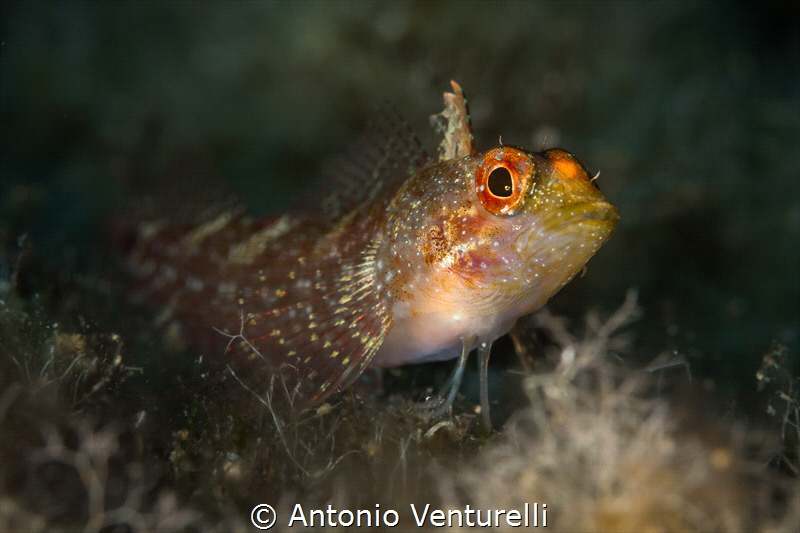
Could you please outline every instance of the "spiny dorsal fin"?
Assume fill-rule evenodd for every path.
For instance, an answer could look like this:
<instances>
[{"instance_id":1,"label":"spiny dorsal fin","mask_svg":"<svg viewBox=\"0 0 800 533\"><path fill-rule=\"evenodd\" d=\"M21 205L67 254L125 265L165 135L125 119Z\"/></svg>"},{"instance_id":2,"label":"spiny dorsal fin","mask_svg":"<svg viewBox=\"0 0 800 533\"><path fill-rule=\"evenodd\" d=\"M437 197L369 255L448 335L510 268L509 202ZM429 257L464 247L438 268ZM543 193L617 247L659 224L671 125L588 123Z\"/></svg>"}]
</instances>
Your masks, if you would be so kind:
<instances>
[{"instance_id":1,"label":"spiny dorsal fin","mask_svg":"<svg viewBox=\"0 0 800 533\"><path fill-rule=\"evenodd\" d=\"M245 208L237 196L213 171L214 156L207 149L184 147L175 150L165 164L160 169L150 169L148 163L128 176L134 194L128 207L120 213L116 213L105 224L108 238L123 250L129 251L155 227L194 228L226 218L233 219L246 219Z\"/></svg>"},{"instance_id":2,"label":"spiny dorsal fin","mask_svg":"<svg viewBox=\"0 0 800 533\"><path fill-rule=\"evenodd\" d=\"M224 213L239 215L245 212L244 207L237 195L225 184L213 170L213 158L199 149L186 148L175 151L161 173L162 193L158 199L157 215L176 224L202 224L215 219Z\"/></svg>"},{"instance_id":3,"label":"spiny dorsal fin","mask_svg":"<svg viewBox=\"0 0 800 533\"><path fill-rule=\"evenodd\" d=\"M442 161L464 157L475 153L474 140L467 101L459 84L451 79L451 85L453 89L453 93L444 92L445 109L440 113L430 117L431 123L435 130L444 135L439 147L439 160Z\"/></svg>"},{"instance_id":4,"label":"spiny dorsal fin","mask_svg":"<svg viewBox=\"0 0 800 533\"><path fill-rule=\"evenodd\" d=\"M368 123L366 130L344 155L334 160L324 171L320 185L325 191L313 190L303 195L297 204L298 210L320 213L333 224L356 207L389 189L399 187L412 173L430 160L422 145L407 123L390 103L386 102Z\"/></svg>"}]
</instances>

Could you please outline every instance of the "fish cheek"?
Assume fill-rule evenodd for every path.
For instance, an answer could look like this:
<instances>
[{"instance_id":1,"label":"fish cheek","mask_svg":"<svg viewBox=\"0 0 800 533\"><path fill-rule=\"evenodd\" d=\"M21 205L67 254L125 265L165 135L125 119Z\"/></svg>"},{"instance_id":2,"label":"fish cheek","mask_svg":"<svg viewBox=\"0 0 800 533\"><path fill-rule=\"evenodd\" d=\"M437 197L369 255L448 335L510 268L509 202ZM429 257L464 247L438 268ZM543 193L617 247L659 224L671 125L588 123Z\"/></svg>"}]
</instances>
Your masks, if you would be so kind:
<instances>
[{"instance_id":1,"label":"fish cheek","mask_svg":"<svg viewBox=\"0 0 800 533\"><path fill-rule=\"evenodd\" d=\"M434 225L424 231L421 247L424 263L430 267L443 261L450 247L446 236L442 227L438 225Z\"/></svg>"}]
</instances>

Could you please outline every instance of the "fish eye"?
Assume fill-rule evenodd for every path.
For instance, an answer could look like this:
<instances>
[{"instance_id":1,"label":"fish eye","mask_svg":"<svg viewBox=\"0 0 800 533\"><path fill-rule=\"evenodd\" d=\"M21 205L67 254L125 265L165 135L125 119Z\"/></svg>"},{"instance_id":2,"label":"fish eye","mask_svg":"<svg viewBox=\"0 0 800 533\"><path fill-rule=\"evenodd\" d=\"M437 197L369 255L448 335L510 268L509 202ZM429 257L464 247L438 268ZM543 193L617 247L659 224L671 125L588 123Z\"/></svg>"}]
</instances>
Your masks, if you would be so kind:
<instances>
[{"instance_id":1,"label":"fish eye","mask_svg":"<svg viewBox=\"0 0 800 533\"><path fill-rule=\"evenodd\" d=\"M523 150L507 146L501 146L484 154L476 173L476 192L479 200L485 209L496 216L509 216L514 214L524 202L532 185L534 164L530 156Z\"/></svg>"}]
</instances>

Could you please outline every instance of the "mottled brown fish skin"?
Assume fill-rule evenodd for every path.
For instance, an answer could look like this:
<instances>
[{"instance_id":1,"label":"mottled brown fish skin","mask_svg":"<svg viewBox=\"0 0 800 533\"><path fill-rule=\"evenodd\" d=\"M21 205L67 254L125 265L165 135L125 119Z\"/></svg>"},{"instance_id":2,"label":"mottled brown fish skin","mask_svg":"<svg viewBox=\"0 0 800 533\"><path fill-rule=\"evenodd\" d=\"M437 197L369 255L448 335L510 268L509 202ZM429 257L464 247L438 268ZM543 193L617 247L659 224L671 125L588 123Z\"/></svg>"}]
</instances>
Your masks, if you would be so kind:
<instances>
[{"instance_id":1,"label":"mottled brown fish skin","mask_svg":"<svg viewBox=\"0 0 800 533\"><path fill-rule=\"evenodd\" d=\"M317 210L302 207L279 218L254 220L239 210L227 210L197 225L180 225L164 219L139 224L137 244L129 258L139 299L160 305L159 322L179 321L192 344L235 369L255 365L260 372L238 372L260 381L280 375L306 403L318 402L353 382L367 366L385 366L456 357L462 351L482 344L487 358L490 343L510 329L518 317L538 309L579 271L613 231L619 214L593 184L583 165L569 153L557 148L536 153L504 145L480 154L473 151L465 99L455 83L452 96L455 132L450 139L449 158L431 161L404 122L391 112L370 127L370 132L354 145L327 183L334 189Z\"/></svg>"}]
</instances>

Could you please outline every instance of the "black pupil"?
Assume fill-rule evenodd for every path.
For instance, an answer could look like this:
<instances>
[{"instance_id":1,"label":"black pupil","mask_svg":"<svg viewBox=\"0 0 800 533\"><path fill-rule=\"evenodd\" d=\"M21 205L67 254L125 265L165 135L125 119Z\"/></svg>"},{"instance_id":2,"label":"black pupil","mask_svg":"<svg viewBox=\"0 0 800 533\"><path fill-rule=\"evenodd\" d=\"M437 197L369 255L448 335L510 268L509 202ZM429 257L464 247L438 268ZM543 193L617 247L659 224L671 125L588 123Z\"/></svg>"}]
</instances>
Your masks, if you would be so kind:
<instances>
[{"instance_id":1,"label":"black pupil","mask_svg":"<svg viewBox=\"0 0 800 533\"><path fill-rule=\"evenodd\" d=\"M490 192L497 197L508 197L512 195L513 189L513 182L509 171L504 167L497 167L489 175L487 184Z\"/></svg>"}]
</instances>

